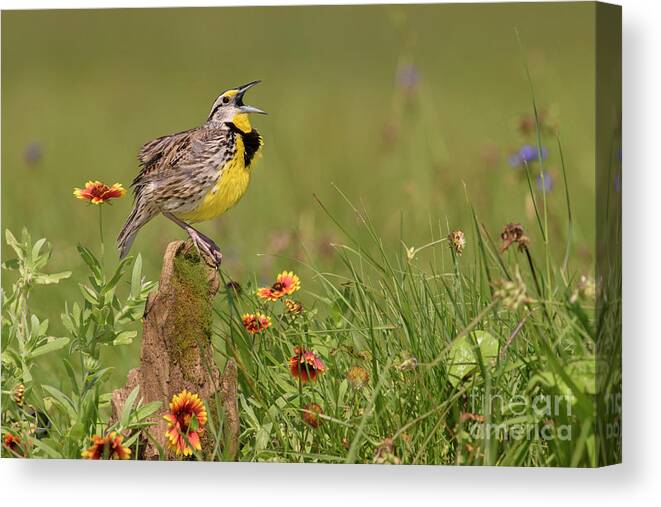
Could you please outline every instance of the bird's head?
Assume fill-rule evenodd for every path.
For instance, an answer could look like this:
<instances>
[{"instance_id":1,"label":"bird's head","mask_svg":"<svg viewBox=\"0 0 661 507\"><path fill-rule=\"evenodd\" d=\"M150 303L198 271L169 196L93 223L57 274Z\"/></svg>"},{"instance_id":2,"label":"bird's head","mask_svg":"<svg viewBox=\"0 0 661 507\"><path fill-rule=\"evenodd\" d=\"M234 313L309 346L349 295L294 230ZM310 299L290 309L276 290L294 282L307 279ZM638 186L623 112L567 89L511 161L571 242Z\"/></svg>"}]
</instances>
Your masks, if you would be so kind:
<instances>
[{"instance_id":1,"label":"bird's head","mask_svg":"<svg viewBox=\"0 0 661 507\"><path fill-rule=\"evenodd\" d=\"M267 114L265 112L253 106L245 105L243 101L245 93L251 88L261 81L254 81L242 86L224 91L215 101L209 114L208 121L221 124L230 122L234 123L237 127L245 132L249 132L252 128L248 118L249 113Z\"/></svg>"}]
</instances>

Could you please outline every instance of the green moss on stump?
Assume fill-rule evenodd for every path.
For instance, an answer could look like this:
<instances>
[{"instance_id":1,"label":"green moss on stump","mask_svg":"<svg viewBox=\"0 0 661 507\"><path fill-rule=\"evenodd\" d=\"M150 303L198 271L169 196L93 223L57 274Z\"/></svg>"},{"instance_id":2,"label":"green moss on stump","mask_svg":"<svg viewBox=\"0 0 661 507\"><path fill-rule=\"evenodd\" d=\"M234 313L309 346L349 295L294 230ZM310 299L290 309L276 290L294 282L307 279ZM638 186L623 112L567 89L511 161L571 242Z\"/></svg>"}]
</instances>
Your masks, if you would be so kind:
<instances>
[{"instance_id":1,"label":"green moss on stump","mask_svg":"<svg viewBox=\"0 0 661 507\"><path fill-rule=\"evenodd\" d=\"M194 366L203 350L208 346L211 337L212 321L212 304L209 297L209 291L207 275L203 261L195 250L182 254L178 254L174 260L174 271L172 283L176 304L171 322L174 329L169 345L171 354L180 365L185 379L191 381L195 379L185 378L195 370Z\"/></svg>"}]
</instances>

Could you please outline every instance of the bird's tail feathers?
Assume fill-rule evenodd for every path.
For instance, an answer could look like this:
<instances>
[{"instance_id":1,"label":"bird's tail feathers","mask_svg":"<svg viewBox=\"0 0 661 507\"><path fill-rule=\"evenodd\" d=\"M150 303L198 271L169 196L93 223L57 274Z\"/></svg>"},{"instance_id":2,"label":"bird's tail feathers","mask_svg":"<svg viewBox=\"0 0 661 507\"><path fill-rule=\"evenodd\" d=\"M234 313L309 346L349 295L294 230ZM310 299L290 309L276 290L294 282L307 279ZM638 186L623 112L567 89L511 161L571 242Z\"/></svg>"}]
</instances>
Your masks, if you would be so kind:
<instances>
[{"instance_id":1,"label":"bird's tail feathers","mask_svg":"<svg viewBox=\"0 0 661 507\"><path fill-rule=\"evenodd\" d=\"M128 218L117 239L117 247L119 251L120 260L126 257L132 245L136 235L140 228L148 222L155 214L153 210L145 206L138 200Z\"/></svg>"}]
</instances>

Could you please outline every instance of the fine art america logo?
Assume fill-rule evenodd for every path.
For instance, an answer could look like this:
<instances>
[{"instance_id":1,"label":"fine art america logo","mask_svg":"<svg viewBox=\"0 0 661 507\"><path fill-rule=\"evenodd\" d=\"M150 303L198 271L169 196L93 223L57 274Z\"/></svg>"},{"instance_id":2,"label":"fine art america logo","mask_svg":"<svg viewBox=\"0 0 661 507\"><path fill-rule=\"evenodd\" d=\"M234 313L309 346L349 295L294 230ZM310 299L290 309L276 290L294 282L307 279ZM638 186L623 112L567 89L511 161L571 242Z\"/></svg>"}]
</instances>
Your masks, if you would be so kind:
<instances>
[{"instance_id":1,"label":"fine art america logo","mask_svg":"<svg viewBox=\"0 0 661 507\"><path fill-rule=\"evenodd\" d=\"M471 437L478 439L519 440L557 440L568 441L572 439L572 424L558 424L557 421L570 421L572 414L573 395L546 395L540 394L530 398L518 394L508 399L501 395L493 395L486 397L480 393L472 392L470 396L471 400L471 411L475 413L481 409L484 414L491 413L499 413L504 415L506 420L498 422L490 421L489 418L481 417L472 421L467 425Z\"/></svg>"}]
</instances>

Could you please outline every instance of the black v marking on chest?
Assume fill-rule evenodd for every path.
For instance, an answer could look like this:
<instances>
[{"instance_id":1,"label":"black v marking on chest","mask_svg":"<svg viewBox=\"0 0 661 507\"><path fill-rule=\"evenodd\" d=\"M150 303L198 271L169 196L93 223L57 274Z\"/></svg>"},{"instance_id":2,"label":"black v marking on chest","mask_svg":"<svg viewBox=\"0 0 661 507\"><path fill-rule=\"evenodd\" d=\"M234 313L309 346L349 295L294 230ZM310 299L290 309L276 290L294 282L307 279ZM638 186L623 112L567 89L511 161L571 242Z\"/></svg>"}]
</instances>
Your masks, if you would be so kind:
<instances>
[{"instance_id":1,"label":"black v marking on chest","mask_svg":"<svg viewBox=\"0 0 661 507\"><path fill-rule=\"evenodd\" d=\"M232 132L241 136L245 148L244 161L246 167L249 167L252 160L255 154L259 149L261 145L261 135L254 129L247 133L238 128L233 122L227 122L226 124Z\"/></svg>"}]
</instances>

